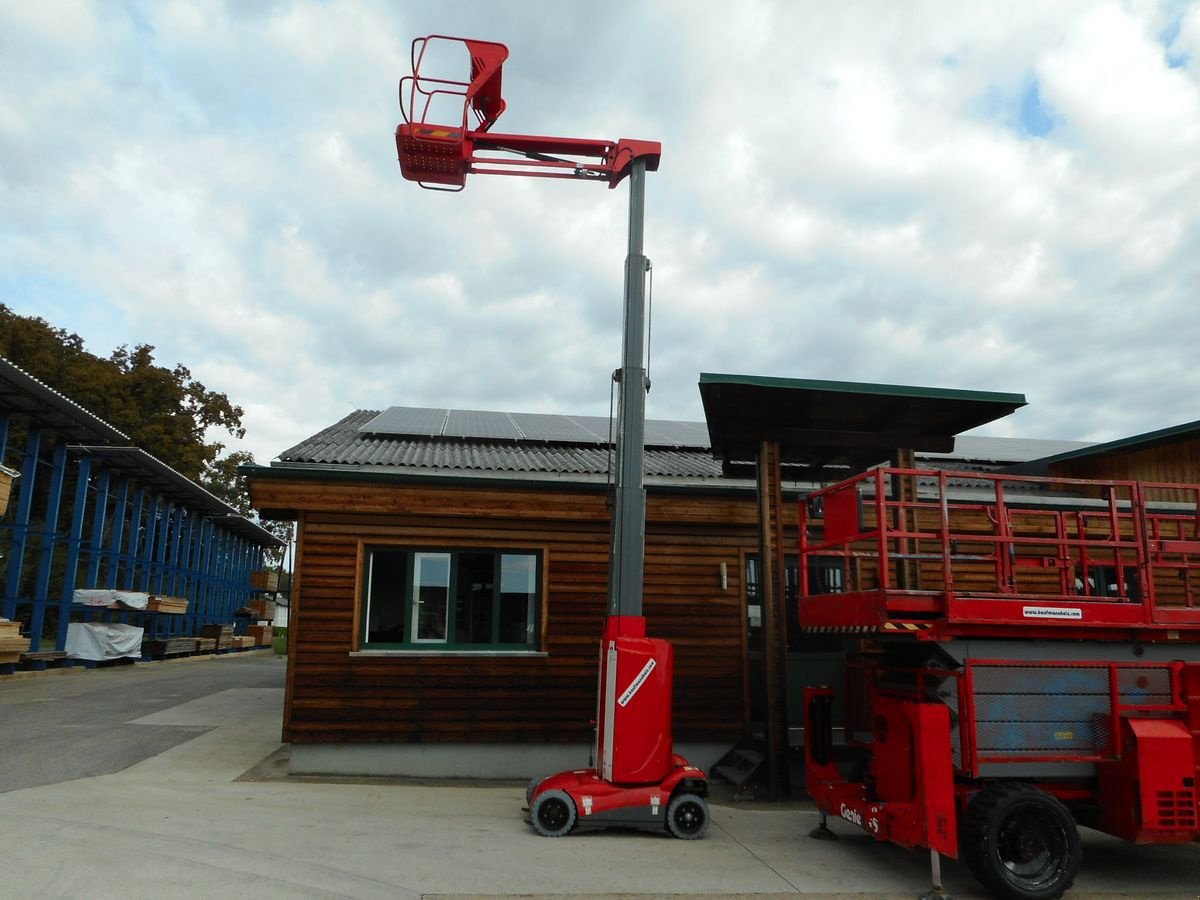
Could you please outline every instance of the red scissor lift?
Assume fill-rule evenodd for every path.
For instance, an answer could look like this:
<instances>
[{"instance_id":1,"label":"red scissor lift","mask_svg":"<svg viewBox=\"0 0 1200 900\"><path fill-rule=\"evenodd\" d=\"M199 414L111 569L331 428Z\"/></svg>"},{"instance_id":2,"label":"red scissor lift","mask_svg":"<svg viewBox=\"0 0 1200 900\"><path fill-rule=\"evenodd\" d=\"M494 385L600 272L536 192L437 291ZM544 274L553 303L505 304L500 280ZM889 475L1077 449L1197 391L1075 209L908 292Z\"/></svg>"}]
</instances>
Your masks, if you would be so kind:
<instances>
[{"instance_id":1,"label":"red scissor lift","mask_svg":"<svg viewBox=\"0 0 1200 900\"><path fill-rule=\"evenodd\" d=\"M629 250L626 265L622 367L614 373L619 395L608 612L601 640L594 765L535 779L526 791L532 826L541 836L560 837L580 827L625 826L666 831L681 839L701 839L709 826L707 775L674 751L672 736L673 653L668 641L647 637L642 607L645 502L643 479L645 396L650 386L645 367L645 315L644 280L650 263L642 253L645 173L657 170L662 146L654 141L621 139L616 141L493 133L491 128L507 106L502 97L502 68L509 51L500 43L436 35L413 41L411 74L400 81L400 101L404 120L394 132L402 176L433 190L460 191L469 173L599 181L613 187L626 178L630 184ZM433 60L466 50L469 78L448 78Z\"/></svg>"},{"instance_id":2,"label":"red scissor lift","mask_svg":"<svg viewBox=\"0 0 1200 900\"><path fill-rule=\"evenodd\" d=\"M829 593L807 593L798 600L802 630L852 636L845 688L808 688L805 693L807 787L823 815L814 837L828 837L825 815L841 816L880 840L931 850L935 896L942 895L939 854L962 858L981 883L1000 898L1054 898L1071 886L1081 859L1078 824L1140 843L1187 843L1200 840L1197 776L1200 763L1200 486L1061 479L881 467L813 493L800 504L800 585L822 584ZM832 727L839 698L849 747L835 758Z\"/></svg>"}]
</instances>

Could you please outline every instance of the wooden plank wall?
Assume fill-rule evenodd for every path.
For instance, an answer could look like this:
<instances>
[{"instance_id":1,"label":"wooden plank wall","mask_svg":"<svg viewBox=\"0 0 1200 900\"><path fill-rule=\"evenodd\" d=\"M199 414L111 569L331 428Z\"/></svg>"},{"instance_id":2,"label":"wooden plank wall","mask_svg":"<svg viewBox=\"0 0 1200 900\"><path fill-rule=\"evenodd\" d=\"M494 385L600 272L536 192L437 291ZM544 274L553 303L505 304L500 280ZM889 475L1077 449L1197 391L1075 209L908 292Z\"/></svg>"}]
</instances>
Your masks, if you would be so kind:
<instances>
[{"instance_id":1,"label":"wooden plank wall","mask_svg":"<svg viewBox=\"0 0 1200 900\"><path fill-rule=\"evenodd\" d=\"M295 607L290 620L291 647L285 739L295 742L547 742L592 740L599 638L607 606L608 520L602 490L582 492L375 484L291 482L270 479L252 484L255 506L303 510ZM676 651L675 732L677 739L737 741L746 729L743 554L757 551L755 498L652 493L648 499L644 608L649 634L671 640ZM544 656L358 656L357 603L363 546L394 542L409 546L534 548L544 552ZM721 589L720 563L725 562L729 587Z\"/></svg>"},{"instance_id":2,"label":"wooden plank wall","mask_svg":"<svg viewBox=\"0 0 1200 900\"><path fill-rule=\"evenodd\" d=\"M1200 484L1200 439L1189 439L1162 446L1143 449L1130 449L1116 454L1067 460L1051 465L1051 473L1054 477L1188 484ZM1151 500L1195 501L1195 492L1158 490L1150 493Z\"/></svg>"}]
</instances>

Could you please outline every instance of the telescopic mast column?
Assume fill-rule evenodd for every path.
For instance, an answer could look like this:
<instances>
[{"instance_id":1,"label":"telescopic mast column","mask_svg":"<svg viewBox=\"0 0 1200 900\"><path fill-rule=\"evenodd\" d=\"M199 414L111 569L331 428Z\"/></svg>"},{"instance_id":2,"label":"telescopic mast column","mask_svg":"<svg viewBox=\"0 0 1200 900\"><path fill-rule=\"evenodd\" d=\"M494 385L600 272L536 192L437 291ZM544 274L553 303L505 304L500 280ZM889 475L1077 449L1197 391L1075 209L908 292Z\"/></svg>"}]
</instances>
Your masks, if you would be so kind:
<instances>
[{"instance_id":1,"label":"telescopic mast column","mask_svg":"<svg viewBox=\"0 0 1200 900\"><path fill-rule=\"evenodd\" d=\"M645 495L643 480L644 432L646 396L649 386L645 366L645 276L649 263L643 252L646 159L638 157L629 168L630 197L628 247L625 270L622 366L613 376L618 385L619 396L616 447L616 477L610 553L608 613L614 616L641 616L644 575Z\"/></svg>"}]
</instances>

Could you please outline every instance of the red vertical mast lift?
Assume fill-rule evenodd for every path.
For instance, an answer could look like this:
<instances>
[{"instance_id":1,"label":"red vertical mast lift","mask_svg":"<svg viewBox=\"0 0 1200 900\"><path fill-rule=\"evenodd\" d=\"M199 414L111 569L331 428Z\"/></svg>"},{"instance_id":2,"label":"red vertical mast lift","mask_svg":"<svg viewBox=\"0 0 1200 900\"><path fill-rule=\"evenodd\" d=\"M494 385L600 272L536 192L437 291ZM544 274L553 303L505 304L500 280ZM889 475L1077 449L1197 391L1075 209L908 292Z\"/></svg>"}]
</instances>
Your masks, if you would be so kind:
<instances>
[{"instance_id":1,"label":"red vertical mast lift","mask_svg":"<svg viewBox=\"0 0 1200 900\"><path fill-rule=\"evenodd\" d=\"M413 40L411 74L400 81L400 102L404 118L395 135L402 176L432 190L460 191L469 173L602 181L612 187L628 176L630 184L629 238L625 272L622 366L613 376L619 389L616 489L611 531L608 612L601 642L595 765L535 780L526 792L533 828L543 836L563 836L578 826L619 825L666 831L684 840L702 837L709 824L706 775L672 750L673 654L669 642L647 637L642 607L645 514L643 471L645 396L649 388L645 365L645 275L650 265L643 253L645 172L658 169L662 146L658 142L623 139L616 141L492 133L491 128L506 107L502 95L502 68L509 51L500 43L436 35ZM430 73L429 55L461 43L470 59L470 77L462 81ZM454 111L453 122L435 121L445 107Z\"/></svg>"}]
</instances>

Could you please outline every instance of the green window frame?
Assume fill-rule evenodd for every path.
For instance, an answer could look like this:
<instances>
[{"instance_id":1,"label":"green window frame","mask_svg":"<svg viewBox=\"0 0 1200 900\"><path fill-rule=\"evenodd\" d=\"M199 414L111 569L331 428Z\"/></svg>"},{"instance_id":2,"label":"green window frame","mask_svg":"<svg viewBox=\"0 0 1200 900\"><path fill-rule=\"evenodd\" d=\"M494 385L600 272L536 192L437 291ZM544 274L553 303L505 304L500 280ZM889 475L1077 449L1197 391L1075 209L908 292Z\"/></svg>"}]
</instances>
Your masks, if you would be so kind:
<instances>
[{"instance_id":1,"label":"green window frame","mask_svg":"<svg viewBox=\"0 0 1200 900\"><path fill-rule=\"evenodd\" d=\"M506 549L421 548L388 546L365 547L364 558L361 646L365 649L536 651L539 645L542 598L542 553L534 550Z\"/></svg>"}]
</instances>

